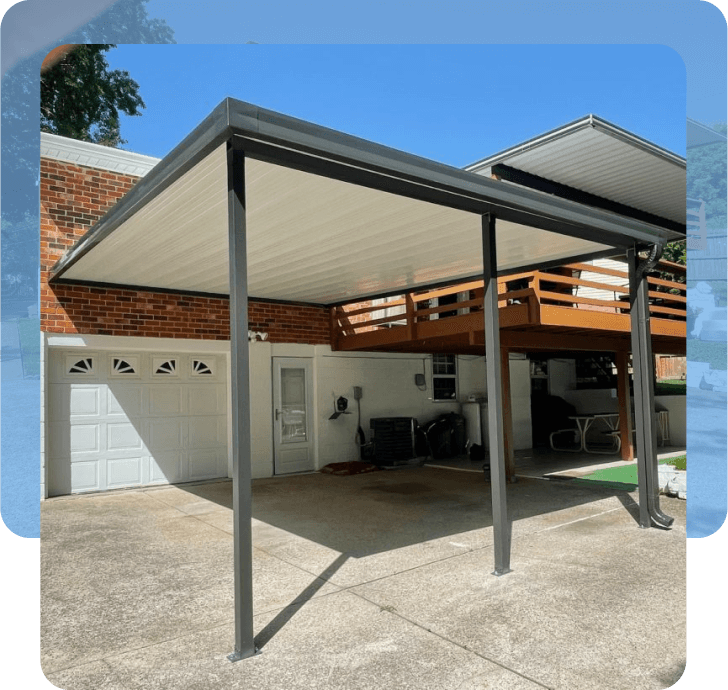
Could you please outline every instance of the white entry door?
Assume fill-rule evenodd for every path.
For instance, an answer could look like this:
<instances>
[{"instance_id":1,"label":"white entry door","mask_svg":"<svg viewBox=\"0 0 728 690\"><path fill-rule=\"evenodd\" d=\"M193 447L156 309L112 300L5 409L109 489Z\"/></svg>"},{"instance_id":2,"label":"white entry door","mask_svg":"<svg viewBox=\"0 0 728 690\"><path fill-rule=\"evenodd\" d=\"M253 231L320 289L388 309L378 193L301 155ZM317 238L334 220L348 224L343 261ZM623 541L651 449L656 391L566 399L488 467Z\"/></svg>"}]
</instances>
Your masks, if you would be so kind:
<instances>
[{"instance_id":1,"label":"white entry door","mask_svg":"<svg viewBox=\"0 0 728 690\"><path fill-rule=\"evenodd\" d=\"M276 475L309 471L314 470L314 462L312 428L313 393L312 388L312 360L303 358L273 358L273 413L274 443L274 471Z\"/></svg>"}]
</instances>

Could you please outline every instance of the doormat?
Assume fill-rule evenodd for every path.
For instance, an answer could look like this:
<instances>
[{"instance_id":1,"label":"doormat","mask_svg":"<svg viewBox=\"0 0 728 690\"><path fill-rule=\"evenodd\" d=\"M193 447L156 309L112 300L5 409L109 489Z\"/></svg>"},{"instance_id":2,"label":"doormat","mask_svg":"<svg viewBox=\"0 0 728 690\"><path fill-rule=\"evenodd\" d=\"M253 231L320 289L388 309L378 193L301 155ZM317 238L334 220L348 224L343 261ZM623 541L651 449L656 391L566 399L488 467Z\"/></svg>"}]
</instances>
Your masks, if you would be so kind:
<instances>
[{"instance_id":1,"label":"doormat","mask_svg":"<svg viewBox=\"0 0 728 690\"><path fill-rule=\"evenodd\" d=\"M332 463L321 468L320 472L340 476L348 476L372 472L381 470L381 468L370 463L358 461L349 461L351 462Z\"/></svg>"}]
</instances>

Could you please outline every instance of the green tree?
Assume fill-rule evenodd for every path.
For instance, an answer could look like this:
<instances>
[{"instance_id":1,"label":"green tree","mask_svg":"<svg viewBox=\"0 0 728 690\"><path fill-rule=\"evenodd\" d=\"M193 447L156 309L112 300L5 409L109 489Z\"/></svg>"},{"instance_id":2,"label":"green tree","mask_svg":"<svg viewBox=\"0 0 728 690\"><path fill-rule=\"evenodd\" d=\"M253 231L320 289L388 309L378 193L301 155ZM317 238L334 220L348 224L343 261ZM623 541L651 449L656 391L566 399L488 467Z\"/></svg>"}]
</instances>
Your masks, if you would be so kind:
<instances>
[{"instance_id":1,"label":"green tree","mask_svg":"<svg viewBox=\"0 0 728 690\"><path fill-rule=\"evenodd\" d=\"M39 175L39 161L38 154L40 98L39 87L40 66L47 52L55 46L50 45L43 50L17 63L3 75L0 101L2 112L2 156L0 160L2 172L2 251L0 255L2 278L0 293L3 300L7 297L22 297L32 304L38 297L39 207L38 189ZM162 20L149 17L147 11L148 0L118 0L105 11L77 30L57 41L57 45L66 44L175 43L173 30ZM110 144L114 138L113 126L102 133L99 127L90 134ZM114 106L119 110L121 103Z\"/></svg>"},{"instance_id":2,"label":"green tree","mask_svg":"<svg viewBox=\"0 0 728 690\"><path fill-rule=\"evenodd\" d=\"M2 113L2 209L3 221L24 222L28 213L37 219L39 165L38 152L39 122L39 79L42 60L53 45L15 64L2 78L0 93ZM128 43L151 44L174 43L174 32L163 20L150 18L147 13L148 0L119 0L84 26L58 40L57 45L73 43L104 44ZM3 270L7 269L4 253L2 257Z\"/></svg>"},{"instance_id":3,"label":"green tree","mask_svg":"<svg viewBox=\"0 0 728 690\"><path fill-rule=\"evenodd\" d=\"M727 149L726 142L721 142L688 149L687 155L687 198L698 199L705 202L706 225L708 229L726 229L728 218L726 203L727 188L726 181L726 161ZM726 123L720 123L712 127L719 132L726 134Z\"/></svg>"},{"instance_id":4,"label":"green tree","mask_svg":"<svg viewBox=\"0 0 728 690\"><path fill-rule=\"evenodd\" d=\"M117 146L126 143L120 136L120 111L132 116L141 115L140 111L145 105L139 93L139 86L125 70L110 70L104 53L116 46L112 44L78 45L56 65L41 75L40 94L40 125L42 131L110 146Z\"/></svg>"},{"instance_id":5,"label":"green tree","mask_svg":"<svg viewBox=\"0 0 728 690\"><path fill-rule=\"evenodd\" d=\"M663 252L662 258L669 261L683 265L686 265L686 240L679 240L677 241L671 242L666 245Z\"/></svg>"}]
</instances>

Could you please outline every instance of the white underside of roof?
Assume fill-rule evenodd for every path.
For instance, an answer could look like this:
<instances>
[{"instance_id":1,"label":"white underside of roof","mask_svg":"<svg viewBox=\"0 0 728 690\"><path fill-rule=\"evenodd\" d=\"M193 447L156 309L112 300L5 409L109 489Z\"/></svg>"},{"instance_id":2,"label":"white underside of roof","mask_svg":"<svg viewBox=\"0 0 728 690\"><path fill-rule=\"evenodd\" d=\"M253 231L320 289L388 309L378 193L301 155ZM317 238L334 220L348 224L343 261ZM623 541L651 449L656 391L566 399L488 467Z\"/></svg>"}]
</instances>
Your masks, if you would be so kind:
<instances>
[{"instance_id":1,"label":"white underside of roof","mask_svg":"<svg viewBox=\"0 0 728 690\"><path fill-rule=\"evenodd\" d=\"M248 292L253 297L327 304L475 275L482 271L481 220L479 216L247 158L245 166L248 269ZM226 148L224 144L167 188L68 269L64 279L213 293L229 293ZM501 221L497 225L498 268L504 270L600 251L609 246Z\"/></svg>"},{"instance_id":2,"label":"white underside of roof","mask_svg":"<svg viewBox=\"0 0 728 690\"><path fill-rule=\"evenodd\" d=\"M586 127L560 138L556 138L494 161L577 189L681 223L685 223L686 171L683 167L592 127ZM491 175L491 166L476 171L482 174Z\"/></svg>"}]
</instances>

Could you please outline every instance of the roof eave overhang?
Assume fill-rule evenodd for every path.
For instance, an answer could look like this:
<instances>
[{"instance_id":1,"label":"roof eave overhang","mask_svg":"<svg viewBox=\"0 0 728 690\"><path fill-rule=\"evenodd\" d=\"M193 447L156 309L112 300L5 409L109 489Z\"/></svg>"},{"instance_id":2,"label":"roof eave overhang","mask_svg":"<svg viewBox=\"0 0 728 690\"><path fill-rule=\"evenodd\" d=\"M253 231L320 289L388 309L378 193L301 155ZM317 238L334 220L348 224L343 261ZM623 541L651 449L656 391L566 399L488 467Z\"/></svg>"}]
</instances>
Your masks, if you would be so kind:
<instances>
[{"instance_id":1,"label":"roof eave overhang","mask_svg":"<svg viewBox=\"0 0 728 690\"><path fill-rule=\"evenodd\" d=\"M639 136L615 125L595 115L591 114L567 124L480 160L466 166L464 170L472 172L486 169L513 156L557 140L584 129L592 128L665 160L686 170L687 164L686 159Z\"/></svg>"},{"instance_id":2,"label":"roof eave overhang","mask_svg":"<svg viewBox=\"0 0 728 690\"><path fill-rule=\"evenodd\" d=\"M139 182L51 269L51 281L57 280L78 260L150 201L224 142L239 136L247 156L335 179L478 214L492 213L504 220L620 248L648 246L682 238L679 233L530 190L504 185L469 171L451 167L229 98L218 105L206 119Z\"/></svg>"}]
</instances>

